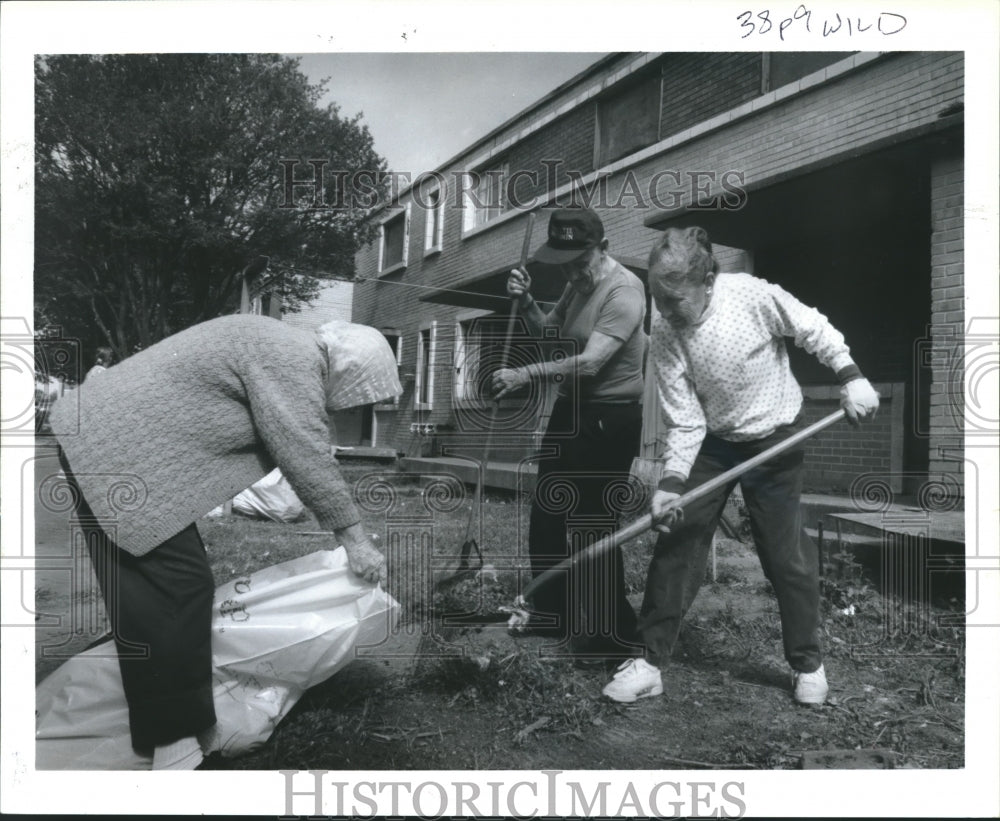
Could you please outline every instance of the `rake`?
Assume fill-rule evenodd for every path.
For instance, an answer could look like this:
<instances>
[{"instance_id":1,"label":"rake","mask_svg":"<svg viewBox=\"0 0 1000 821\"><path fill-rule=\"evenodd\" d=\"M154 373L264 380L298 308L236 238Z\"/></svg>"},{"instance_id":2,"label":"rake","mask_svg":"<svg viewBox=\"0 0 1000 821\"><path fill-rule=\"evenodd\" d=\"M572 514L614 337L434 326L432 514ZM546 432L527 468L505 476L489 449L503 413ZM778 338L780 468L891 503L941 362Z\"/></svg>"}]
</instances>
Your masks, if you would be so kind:
<instances>
[{"instance_id":1,"label":"rake","mask_svg":"<svg viewBox=\"0 0 1000 821\"><path fill-rule=\"evenodd\" d=\"M526 601L541 587L570 570L582 561L592 559L627 542L652 529L654 523L651 514L647 513L635 521L539 574L527 584L512 606L500 608L502 612L511 614L507 626L516 633L525 630L531 617L526 608ZM681 510L692 502L712 493L756 467L810 438L845 417L845 411L841 408L757 455L685 493L676 500L676 509Z\"/></svg>"},{"instance_id":2,"label":"rake","mask_svg":"<svg viewBox=\"0 0 1000 821\"><path fill-rule=\"evenodd\" d=\"M499 401L494 401L492 408L484 446L481 469L477 471L477 479L473 505L467 523L465 538L460 550L457 569L434 584L439 589L443 586L456 582L476 571L471 564L471 557L474 552L478 558L479 568L483 567L483 554L475 538L471 536L473 522L481 519L485 481L499 406ZM517 316L517 299L512 299L498 368L506 368L513 331ZM527 265L536 213L528 213L519 265L523 269Z\"/></svg>"}]
</instances>

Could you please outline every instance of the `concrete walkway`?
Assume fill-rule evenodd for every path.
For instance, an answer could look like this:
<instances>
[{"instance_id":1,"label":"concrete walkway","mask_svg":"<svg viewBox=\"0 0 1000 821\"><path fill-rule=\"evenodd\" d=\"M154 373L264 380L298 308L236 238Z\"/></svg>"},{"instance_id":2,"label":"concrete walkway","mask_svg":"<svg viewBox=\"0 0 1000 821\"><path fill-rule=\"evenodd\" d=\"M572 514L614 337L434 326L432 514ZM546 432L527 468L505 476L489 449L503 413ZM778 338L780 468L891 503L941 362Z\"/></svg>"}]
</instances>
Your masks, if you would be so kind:
<instances>
[{"instance_id":1,"label":"concrete walkway","mask_svg":"<svg viewBox=\"0 0 1000 821\"><path fill-rule=\"evenodd\" d=\"M39 444L36 448L34 465L33 498L35 517L34 552L35 586L34 594L36 671L39 680L66 660L87 647L106 633L107 623L103 602L86 548L82 541L74 538L70 515L65 508L64 479L54 447Z\"/></svg>"}]
</instances>

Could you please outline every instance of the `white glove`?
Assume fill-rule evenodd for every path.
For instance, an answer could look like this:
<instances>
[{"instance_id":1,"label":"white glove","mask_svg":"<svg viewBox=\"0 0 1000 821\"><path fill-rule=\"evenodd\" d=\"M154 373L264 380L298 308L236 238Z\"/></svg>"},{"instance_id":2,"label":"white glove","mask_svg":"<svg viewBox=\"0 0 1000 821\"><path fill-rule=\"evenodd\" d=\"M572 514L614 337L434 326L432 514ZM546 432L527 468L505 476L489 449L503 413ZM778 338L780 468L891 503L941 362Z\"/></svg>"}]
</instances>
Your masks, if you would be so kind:
<instances>
[{"instance_id":1,"label":"white glove","mask_svg":"<svg viewBox=\"0 0 1000 821\"><path fill-rule=\"evenodd\" d=\"M879 396L867 379L860 377L851 380L840 388L841 400L840 404L852 424L857 425L861 419L874 419L879 406Z\"/></svg>"}]
</instances>

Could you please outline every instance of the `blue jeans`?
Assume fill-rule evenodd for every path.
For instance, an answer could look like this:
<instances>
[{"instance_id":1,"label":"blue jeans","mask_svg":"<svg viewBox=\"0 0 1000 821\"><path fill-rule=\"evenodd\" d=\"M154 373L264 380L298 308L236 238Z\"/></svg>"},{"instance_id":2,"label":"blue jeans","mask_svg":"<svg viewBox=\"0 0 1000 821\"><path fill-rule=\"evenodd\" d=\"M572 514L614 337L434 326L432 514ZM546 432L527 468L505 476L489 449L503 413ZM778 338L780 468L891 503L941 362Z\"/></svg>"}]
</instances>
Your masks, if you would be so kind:
<instances>
[{"instance_id":1,"label":"blue jeans","mask_svg":"<svg viewBox=\"0 0 1000 821\"><path fill-rule=\"evenodd\" d=\"M650 566L638 625L651 662L665 665L676 643L682 620L689 609L704 578L711 542L729 495L739 480L750 519L751 530L764 573L774 588L779 607L785 657L795 671L814 672L823 663L819 632L819 560L817 547L802 529L800 506L804 445L800 445L753 469L715 493L695 501L685 508L682 523L658 538ZM792 424L763 439L751 442L730 442L707 434L686 485L689 491L790 436L797 426Z\"/></svg>"}]
</instances>

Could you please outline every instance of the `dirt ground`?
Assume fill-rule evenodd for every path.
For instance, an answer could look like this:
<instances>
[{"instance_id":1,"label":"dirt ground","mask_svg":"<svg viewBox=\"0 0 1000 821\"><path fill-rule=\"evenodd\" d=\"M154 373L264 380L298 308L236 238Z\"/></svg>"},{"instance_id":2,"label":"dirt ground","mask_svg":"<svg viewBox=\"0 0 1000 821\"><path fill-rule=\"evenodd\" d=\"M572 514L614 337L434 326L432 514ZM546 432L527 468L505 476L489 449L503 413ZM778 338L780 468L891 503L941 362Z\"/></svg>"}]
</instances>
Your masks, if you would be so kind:
<instances>
[{"instance_id":1,"label":"dirt ground","mask_svg":"<svg viewBox=\"0 0 1000 821\"><path fill-rule=\"evenodd\" d=\"M580 666L540 638L512 638L495 615L500 604L511 604L518 589L516 570L476 575L422 602L403 602L400 628L386 647L369 650L327 681L307 692L261 749L233 760L211 756L206 765L213 769L444 770L481 769L787 769L805 766L834 767L958 768L964 766L964 602L956 599L913 607L881 596L876 581L853 558L844 558L824 582L824 638L831 695L825 707L803 707L793 703L788 669L783 659L776 603L750 543L720 538L715 562L689 615L673 663L663 676L664 695L624 706L604 699L600 691L614 670ZM317 548L308 522L286 525L224 517L200 523L217 582ZM488 564L524 534L523 504L509 497L492 497L485 506L482 546ZM39 648L58 646L56 657L37 657L39 680L101 631L93 615L89 629L74 634L67 619L52 627L39 622ZM637 538L626 550L626 575L633 603L638 607L652 538ZM464 539L467 506L454 508L435 531L435 553L454 555ZM36 593L39 610L66 613L74 598L64 582L40 574ZM422 488L401 488L394 502L404 514L425 504ZM391 535L386 511L365 507L365 524L375 533ZM442 623L442 613L478 613L479 622L458 626ZM38 540L58 546L63 535L39 518Z\"/></svg>"},{"instance_id":2,"label":"dirt ground","mask_svg":"<svg viewBox=\"0 0 1000 821\"><path fill-rule=\"evenodd\" d=\"M414 769L788 769L811 760L813 766L942 768L963 766L963 664L958 637L952 645L924 639L908 652L898 639L880 637L874 613L848 616L831 607L825 630L831 696L824 708L802 707L793 703L787 668L782 656L776 605L750 546L727 540L720 545L716 582L705 584L693 608L672 666L663 674L665 695L624 706L605 700L600 693L612 670L579 668L540 638L510 638L503 624L440 631L452 640L449 648L426 636L418 643L423 653L463 650L463 656L419 657L407 670L394 661L359 659L328 682L310 691L280 727L268 749L218 766L227 768ZM870 644L866 655L858 653L860 644Z\"/></svg>"}]
</instances>

